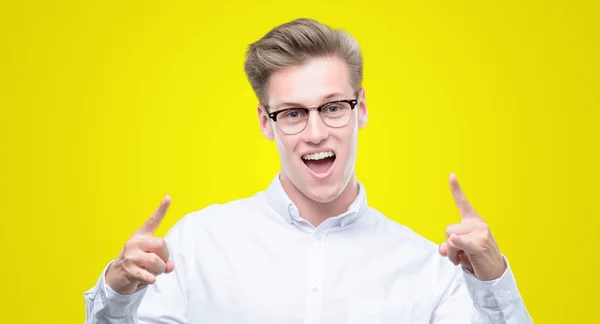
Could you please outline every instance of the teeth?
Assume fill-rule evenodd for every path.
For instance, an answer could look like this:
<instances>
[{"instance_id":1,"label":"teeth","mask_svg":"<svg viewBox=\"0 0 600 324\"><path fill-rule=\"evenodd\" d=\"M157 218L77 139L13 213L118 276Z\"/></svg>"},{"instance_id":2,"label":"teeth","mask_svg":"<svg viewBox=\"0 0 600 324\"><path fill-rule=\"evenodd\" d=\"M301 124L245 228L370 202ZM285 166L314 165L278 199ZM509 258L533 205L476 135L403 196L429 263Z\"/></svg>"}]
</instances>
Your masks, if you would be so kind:
<instances>
[{"instance_id":1,"label":"teeth","mask_svg":"<svg viewBox=\"0 0 600 324\"><path fill-rule=\"evenodd\" d=\"M302 159L307 160L318 160L326 158L335 156L335 154L331 151L327 151L323 152L309 154L306 154L302 156Z\"/></svg>"}]
</instances>

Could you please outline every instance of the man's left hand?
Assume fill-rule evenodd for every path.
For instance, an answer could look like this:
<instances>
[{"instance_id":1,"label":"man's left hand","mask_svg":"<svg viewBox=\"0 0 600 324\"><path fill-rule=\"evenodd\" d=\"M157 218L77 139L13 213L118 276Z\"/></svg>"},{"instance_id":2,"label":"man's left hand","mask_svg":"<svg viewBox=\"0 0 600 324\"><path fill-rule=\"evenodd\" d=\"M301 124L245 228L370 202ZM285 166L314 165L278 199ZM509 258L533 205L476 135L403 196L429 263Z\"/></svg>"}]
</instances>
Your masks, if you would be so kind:
<instances>
[{"instance_id":1,"label":"man's left hand","mask_svg":"<svg viewBox=\"0 0 600 324\"><path fill-rule=\"evenodd\" d=\"M460 187L455 175L451 174L449 180L452 194L456 205L460 213L462 219L461 223L450 225L446 228L446 233L447 239L439 247L439 254L446 256L456 265L460 264L466 269L475 275L479 280L484 281L493 280L501 277L506 270L507 266L502 256L487 224L480 215L476 212L467 199Z\"/></svg>"}]
</instances>

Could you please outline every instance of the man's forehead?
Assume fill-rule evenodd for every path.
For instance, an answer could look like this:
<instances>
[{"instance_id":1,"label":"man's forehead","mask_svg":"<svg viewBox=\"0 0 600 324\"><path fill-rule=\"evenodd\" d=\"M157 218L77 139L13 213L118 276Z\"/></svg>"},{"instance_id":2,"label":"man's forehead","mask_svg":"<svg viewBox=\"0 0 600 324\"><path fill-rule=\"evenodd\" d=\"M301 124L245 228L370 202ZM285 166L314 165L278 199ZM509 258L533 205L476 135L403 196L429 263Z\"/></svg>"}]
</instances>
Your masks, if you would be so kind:
<instances>
[{"instance_id":1,"label":"man's forehead","mask_svg":"<svg viewBox=\"0 0 600 324\"><path fill-rule=\"evenodd\" d=\"M314 105L319 103L326 99L330 99L339 96L348 96L352 92L352 88L347 65L344 61L337 58L318 58L310 61L306 64L298 66L292 66L276 72L272 74L268 83L267 91L269 99L268 106L273 107L288 103L307 105Z\"/></svg>"}]
</instances>

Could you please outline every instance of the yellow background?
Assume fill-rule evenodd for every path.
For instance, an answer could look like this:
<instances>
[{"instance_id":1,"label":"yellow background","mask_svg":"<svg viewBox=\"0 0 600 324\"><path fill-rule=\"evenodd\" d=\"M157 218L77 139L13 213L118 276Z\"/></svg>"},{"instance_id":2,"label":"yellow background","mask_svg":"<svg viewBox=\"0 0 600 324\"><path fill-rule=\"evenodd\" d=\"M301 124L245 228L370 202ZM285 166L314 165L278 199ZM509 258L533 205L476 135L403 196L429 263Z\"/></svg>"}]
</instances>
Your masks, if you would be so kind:
<instances>
[{"instance_id":1,"label":"yellow background","mask_svg":"<svg viewBox=\"0 0 600 324\"><path fill-rule=\"evenodd\" d=\"M2 220L1 323L82 323L84 316L83 292L93 286L105 264L115 256L131 233L149 216L165 193L172 194L173 205L158 233L162 234L185 214L211 204L248 196L266 187L278 170L278 158L274 144L261 138L256 117L256 100L242 70L245 47L276 25L298 17L312 17L336 27L343 27L359 39L365 58L365 83L371 121L361 133L357 170L359 179L366 185L371 205L436 242L443 240L445 226L460 220L451 200L446 176L456 171L468 197L491 226L503 253L508 257L527 305L536 323L594 323L598 303L599 165L599 9L595 2L567 1L416 1L412 2L346 1L317 1L212 1L138 1L13 1L0 4L0 116Z\"/></svg>"}]
</instances>

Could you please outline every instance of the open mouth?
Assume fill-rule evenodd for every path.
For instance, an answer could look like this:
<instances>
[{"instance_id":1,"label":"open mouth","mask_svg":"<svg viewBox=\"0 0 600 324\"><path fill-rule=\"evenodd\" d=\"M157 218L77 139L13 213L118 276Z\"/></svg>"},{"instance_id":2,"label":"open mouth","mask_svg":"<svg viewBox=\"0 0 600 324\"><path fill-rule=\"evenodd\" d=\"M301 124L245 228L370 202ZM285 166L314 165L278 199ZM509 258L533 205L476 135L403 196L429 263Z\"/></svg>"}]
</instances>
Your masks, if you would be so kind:
<instances>
[{"instance_id":1,"label":"open mouth","mask_svg":"<svg viewBox=\"0 0 600 324\"><path fill-rule=\"evenodd\" d=\"M326 174L330 170L334 163L336 156L333 151L325 151L316 153L306 154L301 157L305 165L314 173L318 175Z\"/></svg>"}]
</instances>

